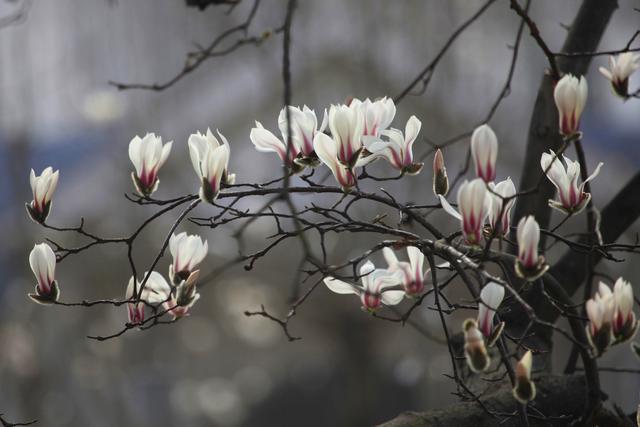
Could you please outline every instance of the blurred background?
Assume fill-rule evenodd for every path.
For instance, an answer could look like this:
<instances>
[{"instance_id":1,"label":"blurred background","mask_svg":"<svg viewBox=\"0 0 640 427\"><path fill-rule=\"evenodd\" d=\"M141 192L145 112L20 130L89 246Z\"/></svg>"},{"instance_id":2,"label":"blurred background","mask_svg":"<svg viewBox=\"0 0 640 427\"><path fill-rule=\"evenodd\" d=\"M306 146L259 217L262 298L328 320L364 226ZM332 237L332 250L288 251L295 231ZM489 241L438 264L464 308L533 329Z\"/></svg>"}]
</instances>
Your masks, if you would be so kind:
<instances>
[{"instance_id":1,"label":"blurred background","mask_svg":"<svg viewBox=\"0 0 640 427\"><path fill-rule=\"evenodd\" d=\"M291 265L300 248L293 242L278 249L247 273L239 266L201 288L202 297L187 320L143 332L133 331L104 343L86 339L87 335L107 335L121 329L126 319L125 307L64 308L36 306L25 297L35 284L26 259L33 245L48 237L72 247L84 241L74 234L55 234L29 222L23 206L31 197L28 173L51 165L60 170L60 180L49 222L57 226L74 226L84 216L88 230L107 236L127 235L157 208L132 205L122 195L132 190L127 146L132 137L154 131L175 145L160 175L159 199L196 191L198 183L188 158L187 137L196 130L219 129L231 141L231 167L240 182L261 182L282 172L275 156L256 152L247 136L256 119L274 131L282 104L281 37L276 35L259 47L247 46L228 56L213 59L164 92L118 91L107 82L150 83L167 81L182 69L187 51L211 42L219 33L243 21L252 3L244 0L227 16L225 7L187 8L183 1L40 0L28 2L2 0L0 17L24 8L24 17L0 30L0 210L0 356L0 410L10 421L38 419L41 426L361 426L383 422L406 410L436 408L454 401L449 361L436 313L423 307L413 317L429 338L413 328L372 318L361 311L357 298L336 295L319 286L291 323L291 333L304 339L289 344L276 323L242 314L263 304L273 314L284 315L294 275ZM432 60L452 31L484 4L478 1L301 0L294 19L292 55L293 101L319 110L352 97L395 96ZM456 41L439 65L426 92L401 101L393 126L401 128L412 113L423 122L417 154L428 152L427 140L437 143L474 128L486 115L505 82L519 20L506 1L498 1ZM640 101L623 102L611 94L607 81L595 71L607 58L595 57L588 76L590 91L583 124L589 169L601 161L606 164L593 184L595 206L602 207L640 166ZM500 139L499 179L511 176L518 186L531 111L546 60L525 31L511 92L490 122ZM130 275L124 245L105 245L66 259L56 268L64 302L98 298L122 298ZM534 0L530 12L551 48L558 51L580 1ZM200 233L209 241L210 255L201 266L206 274L236 257L239 249L231 227L210 230L186 224L179 229ZM637 2L622 0L602 41L601 49L621 49L638 28ZM421 175L383 184L400 200L432 203L430 157ZM603 388L628 412L637 406L639 381L635 375L602 374ZM150 226L137 243L134 254L140 270L151 263L177 211ZM376 243L376 236L331 236L329 240L330 262L339 263ZM257 35L283 23L285 1L264 0L250 31ZM246 231L246 251L258 248L275 229L271 222L258 222ZM640 284L640 269L632 261L624 264L602 264L599 270ZM607 352L600 365L638 367L625 345ZM467 140L444 151L450 177L464 164ZM563 369L568 343L558 338L556 371ZM444 231L453 231L456 224L438 212L431 217ZM298 198L299 206L313 202L334 203L337 197L317 198ZM584 229L583 217L570 219L565 232ZM381 208L362 204L358 213L369 219ZM461 320L474 312L452 315L449 328L458 331ZM469 298L455 282L448 291L452 298ZM375 175L394 174L385 164L374 166ZM633 241L640 228L637 223L622 240ZM194 216L213 216L211 208L200 206ZM162 258L159 269L165 275L170 257ZM262 205L260 199L247 202L247 207Z\"/></svg>"}]
</instances>

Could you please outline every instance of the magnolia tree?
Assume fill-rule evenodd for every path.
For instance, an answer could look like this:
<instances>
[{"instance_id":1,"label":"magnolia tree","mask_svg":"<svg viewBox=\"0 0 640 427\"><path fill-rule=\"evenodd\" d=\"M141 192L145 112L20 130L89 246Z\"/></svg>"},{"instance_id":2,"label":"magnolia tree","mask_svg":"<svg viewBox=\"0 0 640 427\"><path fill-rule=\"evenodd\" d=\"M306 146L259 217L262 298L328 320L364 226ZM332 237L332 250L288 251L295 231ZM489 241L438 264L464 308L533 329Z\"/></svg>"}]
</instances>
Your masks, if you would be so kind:
<instances>
[{"instance_id":1,"label":"magnolia tree","mask_svg":"<svg viewBox=\"0 0 640 427\"><path fill-rule=\"evenodd\" d=\"M416 85L426 84L439 59L430 64L403 93L396 97L355 99L314 109L291 105L289 50L295 2L290 1L284 25L275 32L284 34L284 107L271 123L247 123L247 139L275 166L281 163L283 172L264 183L248 183L228 169L233 146L220 131L193 132L187 142L195 183L177 198L158 198L163 165L171 159L173 144L152 133L134 137L129 144L130 165L120 165L121 174L131 170L132 186L129 201L155 210L129 235L113 238L93 234L85 224L59 228L53 205L60 174L53 166L29 175L34 198L26 205L28 216L43 227L60 232L62 238L36 244L28 257L37 284L29 297L37 304L69 307L111 305L122 312L122 329L91 338L104 341L127 333L198 316L200 265L208 256L207 228L246 226L259 219L272 220L274 230L261 250L241 255L231 264L244 264L247 271L285 241L298 240L301 250L295 266L297 285L302 291L284 316L263 309L245 314L276 322L290 341L300 339L289 331L297 311L313 293L330 292L353 299L353 308L370 316L403 325L431 295L450 354L451 378L465 404L433 412L402 414L388 425L445 425L554 424L629 425L635 415L625 415L600 392L598 358L611 348L626 343L628 351L640 352L631 342L638 327L632 283L640 278L618 276L596 281L595 266L602 259L621 261L618 252L637 253L640 245L616 243L619 236L640 214L636 175L603 210L593 205L590 183L606 165L600 164L589 174L580 123L590 85L610 85L614 95L631 104L639 95L628 82L640 65L633 38L617 51L597 52L597 44L616 3L585 1L570 31L563 52L551 52L527 10L514 0L509 3L521 20L508 80L486 122L508 92L522 32L526 27L549 60L533 114L532 128L543 122L552 131L543 136L531 131L522 179L503 178L499 137L487 122L437 147L421 143L421 119L397 114L396 107ZM65 300L66 269L57 267L65 258L109 244L120 244L127 252L131 279L122 283L122 298L75 302ZM375 234L379 242L354 258L336 260L328 253L324 238L331 233ZM134 259L133 248L140 233L164 215L176 219L157 241L158 252L150 265L142 266ZM421 203L405 203L378 186L380 181L409 179L413 174L426 188L414 197ZM573 347L564 375L550 374L551 336L556 332ZM356 216L352 207L363 200L397 212L400 219ZM454 171L446 166L446 150L454 144L467 144L469 154L466 166ZM441 209L450 215L454 233L447 235L429 221L428 213ZM563 233L563 224L572 217L585 217L586 231L577 237ZM454 280L464 285L473 304L450 299L446 289ZM598 69L603 76L584 77L590 60L609 55L609 64ZM445 53L454 39L493 2L489 1L451 37L441 52ZM61 243L66 233L78 233L86 242L77 248ZM387 164L388 176L371 176L366 168L374 162ZM544 256L548 245L563 245L567 252L556 260ZM265 201L259 209L238 208L241 201L255 197ZM190 235L180 229L187 220L203 228L201 235ZM476 312L461 323L452 321L450 315L460 310ZM210 217L193 217L190 212L198 205L209 206ZM564 218L554 226L550 224L550 208L559 211ZM322 204L314 195L336 195L332 203ZM244 39L246 43L258 43L264 36ZM578 359L584 372L576 375ZM185 68L177 79L193 70Z\"/></svg>"}]
</instances>

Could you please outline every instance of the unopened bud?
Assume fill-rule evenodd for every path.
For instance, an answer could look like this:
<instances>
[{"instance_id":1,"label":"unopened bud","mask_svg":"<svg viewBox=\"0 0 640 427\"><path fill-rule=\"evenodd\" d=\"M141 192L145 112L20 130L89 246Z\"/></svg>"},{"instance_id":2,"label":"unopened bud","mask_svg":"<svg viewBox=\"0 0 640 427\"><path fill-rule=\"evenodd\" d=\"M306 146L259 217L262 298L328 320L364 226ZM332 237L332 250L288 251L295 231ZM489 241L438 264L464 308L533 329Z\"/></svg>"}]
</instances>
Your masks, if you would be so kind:
<instances>
[{"instance_id":1,"label":"unopened bud","mask_svg":"<svg viewBox=\"0 0 640 427\"><path fill-rule=\"evenodd\" d=\"M516 365L515 374L515 385L513 389L513 395L521 403L525 404L535 399L536 393L536 388L534 383L531 379L532 354L530 350L528 350Z\"/></svg>"},{"instance_id":2,"label":"unopened bud","mask_svg":"<svg viewBox=\"0 0 640 427\"><path fill-rule=\"evenodd\" d=\"M465 341L464 351L468 366L475 373L480 373L486 371L490 365L490 358L486 349L483 336L478 327L476 320L472 319L468 319L464 321L463 326Z\"/></svg>"},{"instance_id":3,"label":"unopened bud","mask_svg":"<svg viewBox=\"0 0 640 427\"><path fill-rule=\"evenodd\" d=\"M433 168L433 191L436 196L439 195L445 196L448 192L449 188L449 183L443 156L442 152L439 148L434 155Z\"/></svg>"}]
</instances>

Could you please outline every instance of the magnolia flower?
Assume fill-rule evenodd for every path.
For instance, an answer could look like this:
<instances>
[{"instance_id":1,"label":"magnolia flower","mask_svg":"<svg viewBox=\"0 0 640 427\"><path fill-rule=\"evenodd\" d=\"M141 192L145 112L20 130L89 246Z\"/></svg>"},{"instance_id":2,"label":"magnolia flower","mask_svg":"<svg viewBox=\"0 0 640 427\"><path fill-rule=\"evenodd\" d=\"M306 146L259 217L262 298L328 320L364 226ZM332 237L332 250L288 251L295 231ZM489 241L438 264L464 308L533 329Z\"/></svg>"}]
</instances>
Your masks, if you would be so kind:
<instances>
[{"instance_id":1,"label":"magnolia flower","mask_svg":"<svg viewBox=\"0 0 640 427\"><path fill-rule=\"evenodd\" d=\"M495 342L499 335L494 337L494 332L493 319L504 297L505 292L504 287L495 282L488 282L483 288L480 294L480 298L481 302L478 307L478 317L477 322L480 330L485 338L489 340L490 345ZM496 332L501 332L502 327L496 328Z\"/></svg>"},{"instance_id":2,"label":"magnolia flower","mask_svg":"<svg viewBox=\"0 0 640 427\"><path fill-rule=\"evenodd\" d=\"M56 258L55 254L49 245L45 243L36 244L30 253L29 260L30 266L37 280L37 284L35 288L35 293L27 294L33 301L42 304L51 304L57 301L60 293L59 287L55 278Z\"/></svg>"},{"instance_id":3,"label":"magnolia flower","mask_svg":"<svg viewBox=\"0 0 640 427\"><path fill-rule=\"evenodd\" d=\"M139 325L143 323L145 319L145 303L152 304L159 304L165 301L166 297L155 290L165 286L169 286L162 275L154 271L150 273L146 272L143 277L148 277L141 292L142 282L138 282L134 285L134 276L130 278L125 295L127 302L127 310L129 323L133 325ZM138 300L138 294L140 297Z\"/></svg>"},{"instance_id":4,"label":"magnolia flower","mask_svg":"<svg viewBox=\"0 0 640 427\"><path fill-rule=\"evenodd\" d=\"M396 112L396 108L392 98L384 97L373 102L368 98L363 101L354 98L349 105L350 108L360 110L364 117L364 124L363 135L378 137L382 131L389 127L395 116Z\"/></svg>"},{"instance_id":5,"label":"magnolia flower","mask_svg":"<svg viewBox=\"0 0 640 427\"><path fill-rule=\"evenodd\" d=\"M515 264L515 270L519 277L532 281L537 279L543 275L549 267L545 262L544 257L538 254L538 247L540 236L540 228L533 215L521 218L518 225L517 232L518 254Z\"/></svg>"},{"instance_id":6,"label":"magnolia flower","mask_svg":"<svg viewBox=\"0 0 640 427\"><path fill-rule=\"evenodd\" d=\"M321 161L330 168L334 176L344 191L349 191L352 187L356 185L356 178L354 170L346 166L339 160L338 145L331 137L323 133L317 133L314 139L314 148L316 153Z\"/></svg>"},{"instance_id":7,"label":"magnolia flower","mask_svg":"<svg viewBox=\"0 0 640 427\"><path fill-rule=\"evenodd\" d=\"M599 72L610 81L614 93L625 99L628 98L628 88L629 78L640 66L640 55L632 52L625 52L615 56L609 56L609 65L610 69L603 67L599 67Z\"/></svg>"},{"instance_id":8,"label":"magnolia flower","mask_svg":"<svg viewBox=\"0 0 640 427\"><path fill-rule=\"evenodd\" d=\"M464 181L461 185L458 191L457 200L459 212L452 207L443 196L439 195L438 196L445 211L461 221L462 231L466 240L469 244L476 245L480 243L483 228L485 220L489 212L491 201L487 191L485 182L481 178L477 178L471 181Z\"/></svg>"},{"instance_id":9,"label":"magnolia flower","mask_svg":"<svg viewBox=\"0 0 640 427\"><path fill-rule=\"evenodd\" d=\"M586 306L586 310L589 321L587 328L587 336L596 356L601 355L608 347L611 343L612 339L612 326L615 310L616 312L616 303L615 298L609 287L600 281L598 289L593 298L587 301Z\"/></svg>"},{"instance_id":10,"label":"magnolia flower","mask_svg":"<svg viewBox=\"0 0 640 427\"><path fill-rule=\"evenodd\" d=\"M510 224L510 216L515 200L513 197L516 193L516 189L511 179L507 177L507 179L496 184L490 183L488 184L490 188L489 195L491 200L491 204L489 218L491 229L499 235L504 235L509 232ZM509 199L505 204L505 199Z\"/></svg>"},{"instance_id":11,"label":"magnolia flower","mask_svg":"<svg viewBox=\"0 0 640 427\"><path fill-rule=\"evenodd\" d=\"M554 185L557 189L558 193L559 201L549 200L549 206L559 210L567 214L576 214L582 211L587 205L591 198L591 194L584 192L585 184L597 176L603 163L599 163L593 173L582 183L578 186L578 180L580 176L580 165L578 161L572 161L564 155L562 156L566 165L566 169L556 154L551 151L548 153L543 153L540 161L542 169L546 172L547 177Z\"/></svg>"},{"instance_id":12,"label":"magnolia flower","mask_svg":"<svg viewBox=\"0 0 640 427\"><path fill-rule=\"evenodd\" d=\"M59 175L59 171L53 171L52 167L47 167L42 172L40 176L36 176L34 170L31 168L30 177L30 183L33 195L33 200L26 204L26 208L31 218L38 223L44 223L50 212L53 195L57 186Z\"/></svg>"},{"instance_id":13,"label":"magnolia flower","mask_svg":"<svg viewBox=\"0 0 640 427\"><path fill-rule=\"evenodd\" d=\"M155 192L159 184L158 171L166 161L170 153L172 146L172 140L163 146L161 137L157 136L153 133L148 133L142 138L136 136L132 139L129 145L129 157L135 168L135 172L132 172L132 179L137 192L142 196L148 196Z\"/></svg>"},{"instance_id":14,"label":"magnolia flower","mask_svg":"<svg viewBox=\"0 0 640 427\"><path fill-rule=\"evenodd\" d=\"M185 232L172 235L169 241L169 248L174 261L169 268L169 276L173 284L177 286L182 281L187 279L191 274L195 268L204 258L208 252L208 242L197 235L189 235Z\"/></svg>"},{"instance_id":15,"label":"magnolia flower","mask_svg":"<svg viewBox=\"0 0 640 427\"><path fill-rule=\"evenodd\" d=\"M617 279L614 285L613 295L615 304L615 310L613 316L612 326L613 334L617 342L625 342L633 337L637 329L637 323L633 308L634 301L632 285L621 277Z\"/></svg>"},{"instance_id":16,"label":"magnolia flower","mask_svg":"<svg viewBox=\"0 0 640 427\"><path fill-rule=\"evenodd\" d=\"M482 178L486 183L495 180L496 172L496 163L498 151L498 143L497 138L494 132L488 125L484 124L476 128L473 133L471 139L471 152L475 166L477 177Z\"/></svg>"},{"instance_id":17,"label":"magnolia flower","mask_svg":"<svg viewBox=\"0 0 640 427\"><path fill-rule=\"evenodd\" d=\"M554 99L559 115L559 124L560 134L567 138L575 136L578 132L580 118L585 106L588 93L588 88L586 80L581 76L579 79L568 73L558 81L554 90Z\"/></svg>"},{"instance_id":18,"label":"magnolia flower","mask_svg":"<svg viewBox=\"0 0 640 427\"><path fill-rule=\"evenodd\" d=\"M388 271L392 273L398 271L402 272L402 285L407 295L414 296L421 294L424 289L424 286L429 269L423 271L424 259L424 255L420 249L414 246L407 246L407 253L409 258L409 262L399 261L393 250L387 247L383 248L383 254L388 266Z\"/></svg>"},{"instance_id":19,"label":"magnolia flower","mask_svg":"<svg viewBox=\"0 0 640 427\"><path fill-rule=\"evenodd\" d=\"M412 149L413 144L416 139L421 127L421 122L415 116L411 116L407 122L404 134L399 130L394 128L380 131L380 135L388 138L387 141L375 138L372 143L366 145L367 150L371 153L366 159L361 159L367 162L382 157L389 161L392 166L403 173L414 175L419 173L423 166L423 163L414 163Z\"/></svg>"},{"instance_id":20,"label":"magnolia flower","mask_svg":"<svg viewBox=\"0 0 640 427\"><path fill-rule=\"evenodd\" d=\"M339 162L348 168L352 168L356 163L363 148L362 139L364 128L364 115L361 109L344 105L332 105L329 110L328 121L332 136L337 145L337 158ZM314 139L314 148L318 151Z\"/></svg>"},{"instance_id":21,"label":"magnolia flower","mask_svg":"<svg viewBox=\"0 0 640 427\"><path fill-rule=\"evenodd\" d=\"M206 136L198 132L190 136L188 142L190 156L194 169L201 180L200 197L204 202L212 203L218 195L221 188L221 184L230 185L235 182L235 174L228 173L228 165L230 153L230 148L227 139L218 131L222 143L221 144L208 128Z\"/></svg>"},{"instance_id":22,"label":"magnolia flower","mask_svg":"<svg viewBox=\"0 0 640 427\"><path fill-rule=\"evenodd\" d=\"M449 183L443 156L441 149L437 149L434 156L433 165L433 191L436 196L440 195L444 196L448 193L449 187Z\"/></svg>"},{"instance_id":23,"label":"magnolia flower","mask_svg":"<svg viewBox=\"0 0 640 427\"><path fill-rule=\"evenodd\" d=\"M327 115L325 110L324 118L319 128L316 113L305 105L301 111L298 107L289 106L289 119L291 123L291 137L292 145L287 152L287 143L288 137L286 108L282 109L277 120L282 135L282 139L277 138L273 133L265 129L260 122L256 121L256 127L251 130L250 139L258 151L267 152L276 152L285 165L292 168L296 172L301 171L306 165L315 166L319 163L314 151L313 142L316 134L323 132L327 124Z\"/></svg>"},{"instance_id":24,"label":"magnolia flower","mask_svg":"<svg viewBox=\"0 0 640 427\"><path fill-rule=\"evenodd\" d=\"M490 358L486 348L482 333L478 330L478 325L475 319L466 319L463 324L464 337L465 343L464 348L466 361L471 370L476 373L480 373L486 371L490 365Z\"/></svg>"},{"instance_id":25,"label":"magnolia flower","mask_svg":"<svg viewBox=\"0 0 640 427\"><path fill-rule=\"evenodd\" d=\"M397 271L392 273L384 269L376 269L372 262L368 261L360 267L360 273L362 286L354 285L334 278L329 276L324 279L326 286L332 291L339 294L355 294L359 296L364 310L372 312L380 308L382 304L389 306L396 305L401 302L404 296L404 291L400 290L386 290L386 288L394 287L400 285L402 278L401 272Z\"/></svg>"},{"instance_id":26,"label":"magnolia flower","mask_svg":"<svg viewBox=\"0 0 640 427\"><path fill-rule=\"evenodd\" d=\"M532 358L532 354L529 349L523 356L517 364L515 370L515 385L513 389L513 395L520 403L525 404L535 399L536 393L536 388L534 383L531 379Z\"/></svg>"},{"instance_id":27,"label":"magnolia flower","mask_svg":"<svg viewBox=\"0 0 640 427\"><path fill-rule=\"evenodd\" d=\"M161 303L166 311L172 315L174 320L188 315L189 309L200 299L200 295L197 291L196 287L196 283L199 276L199 270L195 270L184 280L183 280L174 288L170 287L166 281L154 281L148 284L151 293L155 295L153 304Z\"/></svg>"},{"instance_id":28,"label":"magnolia flower","mask_svg":"<svg viewBox=\"0 0 640 427\"><path fill-rule=\"evenodd\" d=\"M265 152L275 152L284 164L292 168L296 166L294 162L300 152L299 147L293 143L287 152L287 144L278 138L271 132L264 128L260 122L256 121L256 127L253 128L250 133L250 139L258 151ZM287 140L286 135L283 139ZM302 168L297 169L302 170Z\"/></svg>"}]
</instances>

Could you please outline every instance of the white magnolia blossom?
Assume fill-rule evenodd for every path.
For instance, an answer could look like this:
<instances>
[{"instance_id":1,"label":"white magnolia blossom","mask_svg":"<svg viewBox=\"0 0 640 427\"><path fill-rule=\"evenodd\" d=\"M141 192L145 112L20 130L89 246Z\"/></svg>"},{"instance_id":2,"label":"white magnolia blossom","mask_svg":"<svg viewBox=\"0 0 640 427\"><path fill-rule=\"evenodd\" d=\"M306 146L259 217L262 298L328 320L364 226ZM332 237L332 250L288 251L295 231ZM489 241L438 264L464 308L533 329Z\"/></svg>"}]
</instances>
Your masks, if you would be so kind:
<instances>
[{"instance_id":1,"label":"white magnolia blossom","mask_svg":"<svg viewBox=\"0 0 640 427\"><path fill-rule=\"evenodd\" d=\"M471 138L471 152L475 167L477 177L481 178L486 182L494 181L496 176L496 165L498 150L498 143L497 138L493 130L486 123L475 129Z\"/></svg>"},{"instance_id":2,"label":"white magnolia blossom","mask_svg":"<svg viewBox=\"0 0 640 427\"><path fill-rule=\"evenodd\" d=\"M586 81L582 75L579 79L571 74L567 74L558 81L554 90L554 99L559 115L559 125L560 133L565 137L571 137L578 133L581 114L585 108L588 92L588 86Z\"/></svg>"},{"instance_id":3,"label":"white magnolia blossom","mask_svg":"<svg viewBox=\"0 0 640 427\"><path fill-rule=\"evenodd\" d=\"M173 316L174 320L188 315L190 308L200 299L200 295L197 291L196 287L196 283L199 276L199 270L195 270L185 280L181 281L177 287L173 288L164 280L155 280L148 283L149 290L152 295L153 300L148 302L152 304L162 303L164 309Z\"/></svg>"},{"instance_id":4,"label":"white magnolia blossom","mask_svg":"<svg viewBox=\"0 0 640 427\"><path fill-rule=\"evenodd\" d=\"M173 261L169 268L169 276L173 284L177 286L181 281L186 280L195 269L196 266L204 259L208 252L208 242L197 235L190 235L184 232L178 234L174 234L170 237L169 244L170 252L173 258Z\"/></svg>"},{"instance_id":5,"label":"white magnolia blossom","mask_svg":"<svg viewBox=\"0 0 640 427\"><path fill-rule=\"evenodd\" d=\"M485 222L490 209L491 201L485 183L480 177L470 181L465 180L461 185L458 191L457 198L458 208L459 212L452 207L443 196L438 195L441 203L446 212L461 221L461 228L466 241L470 244L476 245L480 243Z\"/></svg>"},{"instance_id":6,"label":"white magnolia blossom","mask_svg":"<svg viewBox=\"0 0 640 427\"><path fill-rule=\"evenodd\" d=\"M372 101L367 97L363 102L356 98L351 101L349 107L353 109L359 109L362 113L364 117L364 121L363 136L369 136L378 137L382 131L388 128L394 119L396 113L396 109L393 99L386 97Z\"/></svg>"},{"instance_id":7,"label":"white magnolia blossom","mask_svg":"<svg viewBox=\"0 0 640 427\"><path fill-rule=\"evenodd\" d=\"M479 330L478 325L475 319L470 318L465 320L463 324L464 338L464 347L465 357L468 365L473 372L478 373L484 372L489 368L491 360L487 350L482 332Z\"/></svg>"},{"instance_id":8,"label":"white magnolia blossom","mask_svg":"<svg viewBox=\"0 0 640 427\"><path fill-rule=\"evenodd\" d=\"M404 173L411 175L419 173L423 165L422 163L414 163L412 147L416 139L421 128L421 121L414 116L411 116L406 124L404 133L397 129L393 128L379 132L381 137L386 137L387 140L373 138L371 143L365 141L366 148L371 154L361 160L360 164L367 163L372 160L382 157L389 161L394 168Z\"/></svg>"},{"instance_id":9,"label":"white magnolia blossom","mask_svg":"<svg viewBox=\"0 0 640 427\"><path fill-rule=\"evenodd\" d=\"M399 261L393 250L387 247L383 248L383 255L388 265L388 271L392 273L398 271L402 272L402 285L407 295L414 296L421 294L424 289L426 279L430 269L424 270L424 255L420 249L414 246L407 246L407 251L409 262L403 261Z\"/></svg>"},{"instance_id":10,"label":"white magnolia blossom","mask_svg":"<svg viewBox=\"0 0 640 427\"><path fill-rule=\"evenodd\" d=\"M515 383L513 391L514 396L520 403L525 404L535 399L536 393L536 388L534 383L531 379L532 357L532 353L529 349L518 362L515 369Z\"/></svg>"},{"instance_id":11,"label":"white magnolia blossom","mask_svg":"<svg viewBox=\"0 0 640 427\"><path fill-rule=\"evenodd\" d=\"M509 232L511 211L515 203L515 199L511 198L516 194L516 190L515 186L510 178L509 178L496 184L492 183L488 184L491 190L489 194L491 201L491 206L489 216L489 222L492 229L499 235L504 235ZM505 199L509 199L505 204ZM500 224L498 227L498 221Z\"/></svg>"},{"instance_id":12,"label":"white magnolia blossom","mask_svg":"<svg viewBox=\"0 0 640 427\"><path fill-rule=\"evenodd\" d=\"M156 289L158 289L169 286L163 276L159 272L152 271L151 273L145 272L144 277L149 276L144 285L144 287L141 292L142 281L134 282L135 278L132 276L129 280L125 295L126 299L133 301L127 303L127 310L129 323L133 325L138 325L143 323L145 318L145 302L153 305L165 302L166 296L157 292ZM141 297L138 299L138 294Z\"/></svg>"},{"instance_id":13,"label":"white magnolia blossom","mask_svg":"<svg viewBox=\"0 0 640 427\"><path fill-rule=\"evenodd\" d=\"M593 298L587 301L586 306L586 310L589 321L587 328L587 334L591 345L596 355L602 354L612 342L612 327L613 317L616 310L615 298L609 287L600 281L598 289Z\"/></svg>"},{"instance_id":14,"label":"white magnolia blossom","mask_svg":"<svg viewBox=\"0 0 640 427\"><path fill-rule=\"evenodd\" d=\"M287 150L288 133L287 128L287 110L283 107L278 118L278 125L282 136L282 140L268 130L264 128L260 122L256 121L256 127L251 130L250 139L258 151L265 152L275 152L284 164L297 170L302 170L305 165L316 166L317 160L314 152L313 141L316 134L323 132L327 124L327 115L326 110L322 122L319 128L316 113L305 105L301 108L289 106L289 118L291 122L291 136L292 146Z\"/></svg>"},{"instance_id":15,"label":"white magnolia blossom","mask_svg":"<svg viewBox=\"0 0 640 427\"><path fill-rule=\"evenodd\" d=\"M538 279L547 271L549 267L545 262L544 257L538 254L538 248L540 237L540 230L539 225L533 215L521 218L518 224L516 236L518 247L518 256L515 263L515 272L522 278L532 281Z\"/></svg>"},{"instance_id":16,"label":"white magnolia blossom","mask_svg":"<svg viewBox=\"0 0 640 427\"><path fill-rule=\"evenodd\" d=\"M59 294L59 289L55 279L56 257L54 252L49 245L45 243L36 244L30 253L29 258L29 264L36 278L37 282L35 293L29 295L34 301L43 304L57 301Z\"/></svg>"},{"instance_id":17,"label":"white magnolia blossom","mask_svg":"<svg viewBox=\"0 0 640 427\"><path fill-rule=\"evenodd\" d=\"M559 210L567 214L576 214L582 211L587 205L591 198L591 194L584 192L585 184L597 176L603 163L599 163L592 174L582 183L578 185L581 170L579 161L573 161L563 155L564 162L566 163L566 168L562 163L556 154L552 150L548 153L543 153L540 162L542 170L546 172L546 176L554 185L558 192L559 201L549 200L549 206Z\"/></svg>"},{"instance_id":18,"label":"white magnolia blossom","mask_svg":"<svg viewBox=\"0 0 640 427\"><path fill-rule=\"evenodd\" d=\"M44 223L50 212L52 198L58 183L59 171L54 172L52 167L47 167L42 171L41 175L37 176L32 168L30 174L30 184L33 196L33 200L25 206L31 218L38 223Z\"/></svg>"},{"instance_id":19,"label":"white magnolia blossom","mask_svg":"<svg viewBox=\"0 0 640 427\"><path fill-rule=\"evenodd\" d=\"M346 105L332 105L329 110L328 122L332 137L335 141L337 145L337 159L344 165L350 168L355 165L359 157L363 147L362 139L364 130L364 115L361 108L352 108ZM319 157L319 154L314 139L314 147Z\"/></svg>"},{"instance_id":20,"label":"white magnolia blossom","mask_svg":"<svg viewBox=\"0 0 640 427\"><path fill-rule=\"evenodd\" d=\"M609 56L609 69L603 67L599 67L599 72L611 82L612 88L616 94L624 98L628 98L628 88L629 78L640 66L640 54L632 52L625 52L615 56Z\"/></svg>"},{"instance_id":21,"label":"white magnolia blossom","mask_svg":"<svg viewBox=\"0 0 640 427\"><path fill-rule=\"evenodd\" d=\"M314 149L319 159L326 165L327 165L340 185L345 191L349 191L356 183L356 179L355 170L348 167L339 160L339 147L335 140L323 133L317 133L314 139Z\"/></svg>"},{"instance_id":22,"label":"white magnolia blossom","mask_svg":"<svg viewBox=\"0 0 640 427\"><path fill-rule=\"evenodd\" d=\"M371 311L375 311L383 305L391 306L400 303L406 293L402 290L385 290L386 288L400 286L402 279L402 275L399 271L391 272L385 269L376 269L372 261L368 261L362 265L359 272L361 277L362 286L351 284L329 276L324 279L326 286L332 291L339 294L354 294L359 296L364 310Z\"/></svg>"},{"instance_id":23,"label":"white magnolia blossom","mask_svg":"<svg viewBox=\"0 0 640 427\"><path fill-rule=\"evenodd\" d=\"M480 298L481 302L478 307L478 317L477 322L480 330L487 339L492 335L493 329L493 321L495 314L503 300L504 299L505 291L504 287L495 282L489 282L481 289Z\"/></svg>"},{"instance_id":24,"label":"white magnolia blossom","mask_svg":"<svg viewBox=\"0 0 640 427\"><path fill-rule=\"evenodd\" d=\"M621 277L615 282L613 291L615 307L612 324L614 337L620 341L625 341L631 338L635 333L637 325L636 317L633 311L634 300L632 284Z\"/></svg>"},{"instance_id":25,"label":"white magnolia blossom","mask_svg":"<svg viewBox=\"0 0 640 427\"><path fill-rule=\"evenodd\" d=\"M201 186L199 194L201 199L206 202L212 203L218 195L222 184L232 185L235 181L235 174L228 173L228 167L230 152L229 144L226 138L218 131L218 135L222 141L221 143L208 128L206 135L204 135L199 132L190 136L188 142L190 156L192 163L194 169L201 181Z\"/></svg>"},{"instance_id":26,"label":"white magnolia blossom","mask_svg":"<svg viewBox=\"0 0 640 427\"><path fill-rule=\"evenodd\" d=\"M449 187L449 183L444 160L443 154L441 149L437 149L434 155L433 166L433 191L436 196L440 195L444 196L448 193Z\"/></svg>"},{"instance_id":27,"label":"white magnolia blossom","mask_svg":"<svg viewBox=\"0 0 640 427\"><path fill-rule=\"evenodd\" d=\"M157 190L159 182L158 175L159 170L166 161L170 153L172 146L172 141L162 144L162 138L152 133L148 133L142 138L136 136L130 141L129 148L129 157L136 171L132 174L132 179L137 192L142 196L148 196Z\"/></svg>"}]
</instances>

